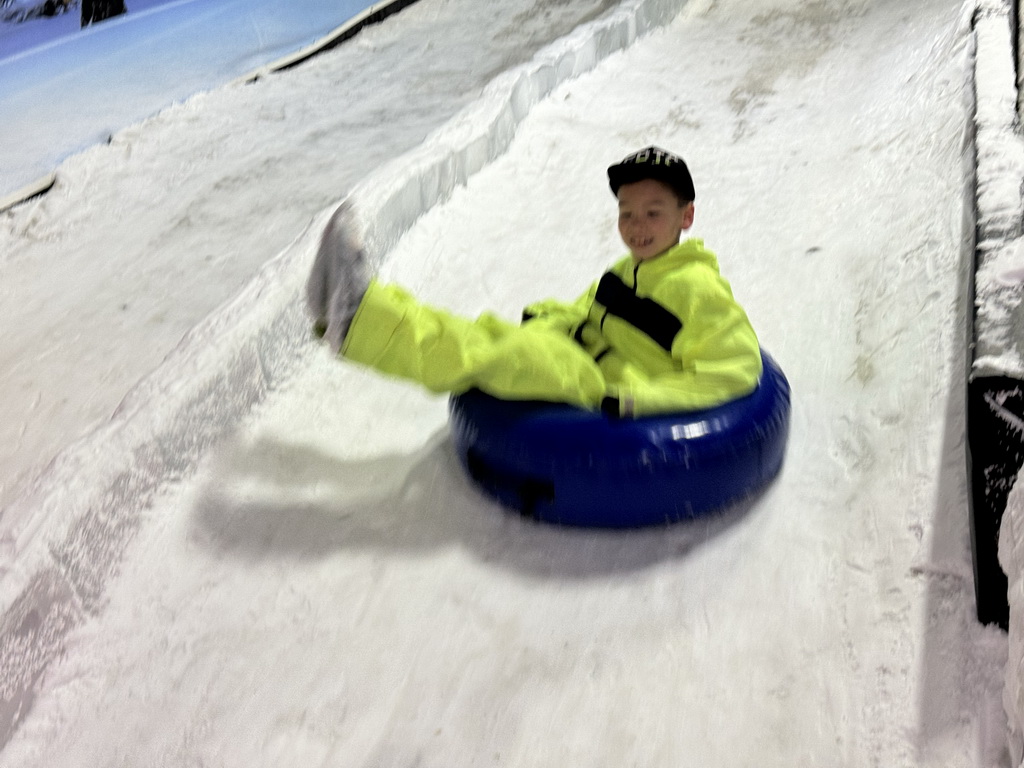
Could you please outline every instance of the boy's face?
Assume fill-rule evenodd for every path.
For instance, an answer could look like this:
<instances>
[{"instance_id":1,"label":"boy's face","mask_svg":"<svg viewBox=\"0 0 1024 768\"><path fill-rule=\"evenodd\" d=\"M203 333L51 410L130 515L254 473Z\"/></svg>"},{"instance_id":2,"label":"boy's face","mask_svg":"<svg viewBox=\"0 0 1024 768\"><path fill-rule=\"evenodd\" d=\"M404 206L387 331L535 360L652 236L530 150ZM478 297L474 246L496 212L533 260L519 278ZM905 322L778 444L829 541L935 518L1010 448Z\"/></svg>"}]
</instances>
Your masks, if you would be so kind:
<instances>
[{"instance_id":1,"label":"boy's face","mask_svg":"<svg viewBox=\"0 0 1024 768\"><path fill-rule=\"evenodd\" d=\"M692 202L685 203L679 200L671 188L659 181L649 179L622 185L618 191L619 210L618 225L620 236L637 262L654 258L678 243L682 232L693 224L694 207Z\"/></svg>"}]
</instances>

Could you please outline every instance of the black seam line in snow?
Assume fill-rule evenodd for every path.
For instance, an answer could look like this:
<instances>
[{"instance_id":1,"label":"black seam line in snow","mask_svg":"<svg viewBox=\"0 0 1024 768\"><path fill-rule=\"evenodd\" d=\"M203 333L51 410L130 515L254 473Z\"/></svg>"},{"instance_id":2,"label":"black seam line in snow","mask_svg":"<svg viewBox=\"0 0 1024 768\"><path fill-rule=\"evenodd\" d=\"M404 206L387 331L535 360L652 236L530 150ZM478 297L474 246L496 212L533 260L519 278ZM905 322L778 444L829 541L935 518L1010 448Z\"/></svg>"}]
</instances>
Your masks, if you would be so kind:
<instances>
[{"instance_id":1,"label":"black seam line in snow","mask_svg":"<svg viewBox=\"0 0 1024 768\"><path fill-rule=\"evenodd\" d=\"M0 198L0 214L18 205L43 196L53 187L56 181L56 172L50 172L45 175L31 182L9 194Z\"/></svg>"},{"instance_id":2,"label":"black seam line in snow","mask_svg":"<svg viewBox=\"0 0 1024 768\"><path fill-rule=\"evenodd\" d=\"M353 37L366 27L380 23L390 16L403 10L419 0L394 0L391 2L379 3L367 14L345 23L311 46L305 53L301 52L293 57L287 57L278 65L271 64L265 71L270 72L278 72L293 68L324 52L328 51ZM259 77L258 73L246 82L255 82Z\"/></svg>"},{"instance_id":3,"label":"black seam line in snow","mask_svg":"<svg viewBox=\"0 0 1024 768\"><path fill-rule=\"evenodd\" d=\"M666 351L670 351L676 335L682 330L683 324L674 314L651 298L641 298L617 276L607 272L600 280L595 300L607 308L608 312L619 317L647 335Z\"/></svg>"}]
</instances>

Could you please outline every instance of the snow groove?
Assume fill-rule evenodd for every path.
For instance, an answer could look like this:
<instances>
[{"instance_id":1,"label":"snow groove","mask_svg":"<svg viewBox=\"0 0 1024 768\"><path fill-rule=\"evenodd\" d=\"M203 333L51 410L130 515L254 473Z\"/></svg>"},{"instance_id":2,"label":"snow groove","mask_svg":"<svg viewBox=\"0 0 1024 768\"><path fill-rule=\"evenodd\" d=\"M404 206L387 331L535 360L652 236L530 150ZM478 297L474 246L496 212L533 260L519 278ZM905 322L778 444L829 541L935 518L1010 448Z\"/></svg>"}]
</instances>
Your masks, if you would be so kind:
<instances>
[{"instance_id":1,"label":"snow groove","mask_svg":"<svg viewBox=\"0 0 1024 768\"><path fill-rule=\"evenodd\" d=\"M60 655L72 630L103 609L106 584L117 572L126 547L145 520L145 511L163 486L189 474L207 450L287 376L302 355L323 352L307 344L309 331L302 305L302 286L330 209L319 214L293 244L265 266L235 299L194 328L158 369L130 392L107 424L60 454L40 477L5 511L0 539L0 610L0 749L7 743L31 706L36 685L51 661ZM506 151L522 119L560 83L584 73L606 57L632 44L641 36L669 22L686 7L705 6L705 0L632 0L543 49L531 62L501 74L488 86L482 97L425 140L419 148L388 163L355 187L350 195L362 213L368 243L373 253L386 254L418 217L448 197L470 177Z\"/></svg>"}]
</instances>

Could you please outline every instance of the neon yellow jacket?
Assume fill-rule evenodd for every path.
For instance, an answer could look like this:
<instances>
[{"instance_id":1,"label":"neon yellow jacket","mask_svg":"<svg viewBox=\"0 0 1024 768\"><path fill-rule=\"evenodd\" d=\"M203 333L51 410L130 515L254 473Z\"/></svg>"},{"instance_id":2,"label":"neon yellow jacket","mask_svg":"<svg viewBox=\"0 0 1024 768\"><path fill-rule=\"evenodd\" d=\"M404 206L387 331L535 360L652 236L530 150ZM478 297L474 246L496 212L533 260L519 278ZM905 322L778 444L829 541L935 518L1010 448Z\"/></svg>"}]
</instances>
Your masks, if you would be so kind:
<instances>
[{"instance_id":1,"label":"neon yellow jacket","mask_svg":"<svg viewBox=\"0 0 1024 768\"><path fill-rule=\"evenodd\" d=\"M524 313L526 326L537 324L573 336L597 363L608 384L608 396L617 398L621 416L638 416L676 410L691 410L711 407L752 392L761 373L761 356L757 338L744 310L735 300L728 282L721 276L715 255L698 239L688 239L654 259L636 263L628 256L616 263L607 274L571 305L552 300L531 304Z\"/></svg>"},{"instance_id":2,"label":"neon yellow jacket","mask_svg":"<svg viewBox=\"0 0 1024 768\"><path fill-rule=\"evenodd\" d=\"M527 307L521 327L486 312L473 321L424 304L400 287L372 281L357 310L339 354L389 375L412 380L435 392L461 392L474 386L503 399L536 399L570 403L595 410L612 403L624 417L712 407L753 391L762 370L758 341L742 308L734 301L730 287L719 274L716 257L698 240L688 240L654 259L636 265L626 256L574 303L543 301Z\"/></svg>"}]
</instances>

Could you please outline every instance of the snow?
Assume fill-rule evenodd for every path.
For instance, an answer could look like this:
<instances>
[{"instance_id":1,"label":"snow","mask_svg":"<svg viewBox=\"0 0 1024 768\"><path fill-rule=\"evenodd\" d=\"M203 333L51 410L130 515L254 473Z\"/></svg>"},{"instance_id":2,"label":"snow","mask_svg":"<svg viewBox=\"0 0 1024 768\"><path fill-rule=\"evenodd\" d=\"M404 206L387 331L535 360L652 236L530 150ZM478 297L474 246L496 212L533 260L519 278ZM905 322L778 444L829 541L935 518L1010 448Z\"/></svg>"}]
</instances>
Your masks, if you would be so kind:
<instances>
[{"instance_id":1,"label":"snow","mask_svg":"<svg viewBox=\"0 0 1024 768\"><path fill-rule=\"evenodd\" d=\"M976 56L978 191L978 266L976 276L976 347L972 375L1024 378L1024 359L1019 345L1024 329L1021 300L1024 294L1024 241L1021 237L1021 223L1024 218L1020 181L1024 176L1024 142L1019 135L1012 38L1009 9L1003 3L989 2L981 5L976 22L977 51ZM1009 719L1009 748L1012 765L1024 765L1024 486L1019 477L1008 497L999 532L998 552L1000 565L1007 576L1009 614L1008 661L1005 673L1004 707ZM1018 432L1022 427L1008 410L1001 413Z\"/></svg>"},{"instance_id":2,"label":"snow","mask_svg":"<svg viewBox=\"0 0 1024 768\"><path fill-rule=\"evenodd\" d=\"M971 371L974 376L1008 376L1024 379L1024 350L1019 349L1017 340L1024 337L1024 319L1021 299L1024 294L1024 258L1022 254L1021 225L1024 215L1020 179L1024 178L1024 143L1017 131L1016 89L1010 25L1005 3L987 2L980 7L976 25L978 45L976 88L977 93L978 263L975 288L978 310L976 322L977 345Z\"/></svg>"},{"instance_id":3,"label":"snow","mask_svg":"<svg viewBox=\"0 0 1024 768\"><path fill-rule=\"evenodd\" d=\"M4 765L634 765L1007 766L1003 678L1009 671L1006 636L974 623L963 442L965 232L962 214L973 45L970 7L947 0L821 4L784 0L624 2L587 24L596 4L548 39L531 2L472 17L473 2L425 0L328 56L254 86L221 88L119 134L113 143L68 160L54 193L5 215L1 290L37 320L35 331L0 352L25 378L3 381L7 393L117 401L137 377L155 368L98 429L103 407L68 428L59 407L35 409L40 457L87 433L45 472L7 487L0 661L5 719L20 724L4 748ZM790 448L781 477L761 499L716 518L660 529L616 534L533 525L493 506L464 478L446 440L445 400L332 359L309 338L299 299L319 229L335 202L349 193L361 211L382 276L467 315L489 308L510 317L542 295L573 297L621 253L604 166L649 142L684 153L697 181L697 226L794 390ZM440 71L419 101L397 64L418 77L441 33L468 42L450 57L478 76ZM114 321L96 307L142 303L134 322ZM225 161L227 135L246 145L262 152ZM72 355L106 336L115 342L80 359ZM176 348L168 324L192 330ZM301 148L279 160L285 134ZM261 126L300 116L277 134Z\"/></svg>"},{"instance_id":4,"label":"snow","mask_svg":"<svg viewBox=\"0 0 1024 768\"><path fill-rule=\"evenodd\" d=\"M5 133L0 154L0 199L51 172L65 158L96 143L105 142L118 131L191 96L259 71L262 67L308 45L374 4L365 0L131 0L127 13L79 30L79 7L54 17L0 27L0 111L4 116Z\"/></svg>"}]
</instances>

